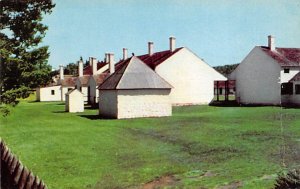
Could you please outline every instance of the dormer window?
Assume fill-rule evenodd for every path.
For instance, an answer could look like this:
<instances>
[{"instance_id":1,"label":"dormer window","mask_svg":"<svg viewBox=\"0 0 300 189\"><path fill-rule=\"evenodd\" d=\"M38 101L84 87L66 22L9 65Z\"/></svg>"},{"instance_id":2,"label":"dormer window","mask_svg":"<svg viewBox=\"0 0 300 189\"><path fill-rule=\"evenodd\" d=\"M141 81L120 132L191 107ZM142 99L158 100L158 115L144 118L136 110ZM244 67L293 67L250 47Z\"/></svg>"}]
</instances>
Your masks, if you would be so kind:
<instances>
[{"instance_id":1,"label":"dormer window","mask_svg":"<svg viewBox=\"0 0 300 189\"><path fill-rule=\"evenodd\" d=\"M289 73L290 71L290 69L286 68L285 70L284 68L284 73Z\"/></svg>"}]
</instances>

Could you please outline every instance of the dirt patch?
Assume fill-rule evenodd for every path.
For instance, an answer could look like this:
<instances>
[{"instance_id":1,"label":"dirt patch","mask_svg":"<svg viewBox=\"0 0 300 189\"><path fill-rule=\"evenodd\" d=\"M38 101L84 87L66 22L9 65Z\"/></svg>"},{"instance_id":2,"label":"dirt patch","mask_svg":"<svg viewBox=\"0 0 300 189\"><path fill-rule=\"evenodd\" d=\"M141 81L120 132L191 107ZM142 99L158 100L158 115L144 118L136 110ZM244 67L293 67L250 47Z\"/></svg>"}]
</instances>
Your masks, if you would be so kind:
<instances>
[{"instance_id":1,"label":"dirt patch","mask_svg":"<svg viewBox=\"0 0 300 189\"><path fill-rule=\"evenodd\" d=\"M149 131L144 131L136 129L128 129L127 131L131 132L133 135L137 136L137 135L149 138L154 139L161 142L181 147L180 150L190 155L190 159L186 161L198 162L196 161L207 162L218 162L226 160L235 156L240 155L245 153L242 149L238 149L231 146L230 147L226 146L221 147L217 146L215 147L207 146L198 142L191 142L180 138L173 135L168 135L163 133L157 132L153 130Z\"/></svg>"},{"instance_id":2,"label":"dirt patch","mask_svg":"<svg viewBox=\"0 0 300 189\"><path fill-rule=\"evenodd\" d=\"M142 189L157 189L169 186L174 186L180 181L177 179L172 175L166 175L168 176L163 176L155 179L147 183L142 186Z\"/></svg>"},{"instance_id":3,"label":"dirt patch","mask_svg":"<svg viewBox=\"0 0 300 189\"><path fill-rule=\"evenodd\" d=\"M239 188L243 186L243 183L240 181L236 181L231 183L230 184L218 187L217 189L235 189Z\"/></svg>"}]
</instances>

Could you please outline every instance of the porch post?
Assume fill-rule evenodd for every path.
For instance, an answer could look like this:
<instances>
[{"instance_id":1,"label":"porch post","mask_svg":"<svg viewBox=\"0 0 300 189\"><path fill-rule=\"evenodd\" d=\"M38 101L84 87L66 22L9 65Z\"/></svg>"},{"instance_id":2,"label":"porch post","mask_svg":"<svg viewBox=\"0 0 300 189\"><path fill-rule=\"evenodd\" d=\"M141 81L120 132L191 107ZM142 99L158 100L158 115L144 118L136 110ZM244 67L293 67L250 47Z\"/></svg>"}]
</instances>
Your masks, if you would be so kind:
<instances>
[{"instance_id":1,"label":"porch post","mask_svg":"<svg viewBox=\"0 0 300 189\"><path fill-rule=\"evenodd\" d=\"M217 81L217 101L219 101L219 81Z\"/></svg>"},{"instance_id":2,"label":"porch post","mask_svg":"<svg viewBox=\"0 0 300 189\"><path fill-rule=\"evenodd\" d=\"M225 101L228 101L228 97L229 93L228 88L229 88L228 84L228 80L226 81L225 82Z\"/></svg>"}]
</instances>

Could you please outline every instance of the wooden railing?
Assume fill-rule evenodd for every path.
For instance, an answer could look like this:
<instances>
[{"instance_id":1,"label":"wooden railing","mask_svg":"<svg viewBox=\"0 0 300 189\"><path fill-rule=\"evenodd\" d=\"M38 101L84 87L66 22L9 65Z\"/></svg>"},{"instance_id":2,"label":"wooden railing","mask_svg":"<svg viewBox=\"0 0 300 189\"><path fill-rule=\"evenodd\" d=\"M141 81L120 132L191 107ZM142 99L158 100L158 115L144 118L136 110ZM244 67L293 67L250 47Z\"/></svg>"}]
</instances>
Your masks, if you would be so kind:
<instances>
[{"instance_id":1,"label":"wooden railing","mask_svg":"<svg viewBox=\"0 0 300 189\"><path fill-rule=\"evenodd\" d=\"M43 181L41 180L36 176L21 163L14 154L12 154L10 150L6 145L2 139L0 137L0 157L1 161L0 168L0 184L1 182L0 188L3 189L45 189L47 188Z\"/></svg>"}]
</instances>

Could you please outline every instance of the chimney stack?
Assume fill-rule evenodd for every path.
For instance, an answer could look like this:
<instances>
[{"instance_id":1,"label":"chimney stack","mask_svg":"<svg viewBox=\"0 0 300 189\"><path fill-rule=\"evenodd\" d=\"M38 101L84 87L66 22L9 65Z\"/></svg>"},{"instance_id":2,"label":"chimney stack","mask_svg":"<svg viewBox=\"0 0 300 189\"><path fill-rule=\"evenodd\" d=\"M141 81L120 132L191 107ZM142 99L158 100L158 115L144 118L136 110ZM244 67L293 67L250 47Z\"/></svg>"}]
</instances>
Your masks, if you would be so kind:
<instances>
[{"instance_id":1,"label":"chimney stack","mask_svg":"<svg viewBox=\"0 0 300 189\"><path fill-rule=\"evenodd\" d=\"M64 80L64 69L63 65L61 65L59 66L60 74L60 80Z\"/></svg>"},{"instance_id":2,"label":"chimney stack","mask_svg":"<svg viewBox=\"0 0 300 189\"><path fill-rule=\"evenodd\" d=\"M80 60L78 62L78 73L79 77L82 77L83 75L83 62L84 61Z\"/></svg>"},{"instance_id":3,"label":"chimney stack","mask_svg":"<svg viewBox=\"0 0 300 189\"><path fill-rule=\"evenodd\" d=\"M170 51L173 52L175 50L176 46L176 38L172 36L169 38L170 47Z\"/></svg>"},{"instance_id":4,"label":"chimney stack","mask_svg":"<svg viewBox=\"0 0 300 189\"><path fill-rule=\"evenodd\" d=\"M112 74L115 72L114 54L112 53L107 54L109 55L109 73Z\"/></svg>"},{"instance_id":5,"label":"chimney stack","mask_svg":"<svg viewBox=\"0 0 300 189\"><path fill-rule=\"evenodd\" d=\"M275 37L271 35L269 35L268 38L268 46L271 51L274 51L275 49Z\"/></svg>"},{"instance_id":6,"label":"chimney stack","mask_svg":"<svg viewBox=\"0 0 300 189\"><path fill-rule=\"evenodd\" d=\"M97 59L93 57L91 57L92 63L92 75L96 75L97 69Z\"/></svg>"},{"instance_id":7,"label":"chimney stack","mask_svg":"<svg viewBox=\"0 0 300 189\"><path fill-rule=\"evenodd\" d=\"M92 63L93 59L92 61L93 57L89 57L89 65L92 66Z\"/></svg>"},{"instance_id":8,"label":"chimney stack","mask_svg":"<svg viewBox=\"0 0 300 189\"><path fill-rule=\"evenodd\" d=\"M105 63L109 63L109 53L105 53Z\"/></svg>"},{"instance_id":9,"label":"chimney stack","mask_svg":"<svg viewBox=\"0 0 300 189\"><path fill-rule=\"evenodd\" d=\"M128 56L128 53L127 48L123 48L123 60L126 60Z\"/></svg>"},{"instance_id":10,"label":"chimney stack","mask_svg":"<svg viewBox=\"0 0 300 189\"><path fill-rule=\"evenodd\" d=\"M154 43L152 42L148 42L148 54L151 56L153 53Z\"/></svg>"}]
</instances>

